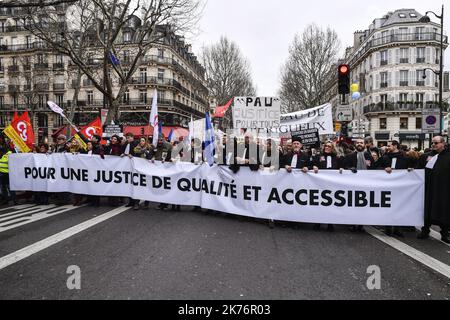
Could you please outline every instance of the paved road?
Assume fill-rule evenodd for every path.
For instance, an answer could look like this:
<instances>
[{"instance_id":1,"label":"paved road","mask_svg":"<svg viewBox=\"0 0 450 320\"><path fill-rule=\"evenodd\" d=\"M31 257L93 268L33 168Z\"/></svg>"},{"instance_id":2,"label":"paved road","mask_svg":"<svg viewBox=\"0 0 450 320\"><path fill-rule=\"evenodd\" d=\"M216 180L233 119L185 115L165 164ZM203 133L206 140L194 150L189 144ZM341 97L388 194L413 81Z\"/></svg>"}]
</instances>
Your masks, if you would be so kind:
<instances>
[{"instance_id":1,"label":"paved road","mask_svg":"<svg viewBox=\"0 0 450 320\"><path fill-rule=\"evenodd\" d=\"M311 225L301 225L299 229L277 225L272 231L264 222L246 219L241 221L232 215L191 212L189 207L183 207L181 212L155 210L157 204L152 204L152 209L136 211L109 207L73 207L33 206L29 204L13 208L0 208L0 299L238 299L450 299L450 246L436 240L420 241L415 238L416 232L408 232L405 239L395 239L380 235L376 229L367 228L370 233L356 234L341 225L335 233L313 231ZM81 273L81 290L67 289L68 266L79 266ZM378 266L381 271L381 290L367 289L368 266Z\"/></svg>"}]
</instances>

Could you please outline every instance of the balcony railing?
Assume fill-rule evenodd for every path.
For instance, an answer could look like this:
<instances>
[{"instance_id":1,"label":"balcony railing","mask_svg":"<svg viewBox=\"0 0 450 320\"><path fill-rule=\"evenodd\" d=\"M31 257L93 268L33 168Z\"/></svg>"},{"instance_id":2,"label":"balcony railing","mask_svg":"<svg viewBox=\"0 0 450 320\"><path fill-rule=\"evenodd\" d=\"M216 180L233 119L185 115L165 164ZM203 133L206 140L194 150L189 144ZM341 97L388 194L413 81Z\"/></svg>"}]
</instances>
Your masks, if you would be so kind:
<instances>
[{"instance_id":1,"label":"balcony railing","mask_svg":"<svg viewBox=\"0 0 450 320\"><path fill-rule=\"evenodd\" d=\"M400 83L400 86L408 86L409 84L409 82L407 81L400 81L399 85Z\"/></svg>"},{"instance_id":2,"label":"balcony railing","mask_svg":"<svg viewBox=\"0 0 450 320\"><path fill-rule=\"evenodd\" d=\"M54 63L53 65L53 69L55 70L59 70L64 69L64 63Z\"/></svg>"},{"instance_id":3,"label":"balcony railing","mask_svg":"<svg viewBox=\"0 0 450 320\"><path fill-rule=\"evenodd\" d=\"M366 55L366 53L379 46L394 43L398 43L411 42L422 41L427 42L433 41L440 44L440 33L434 32L428 33L418 33L400 34L388 35L390 36L371 38L369 41L365 42L358 52L349 60L349 65L353 66L357 60ZM444 36L444 43L448 43L448 36Z\"/></svg>"},{"instance_id":4,"label":"balcony railing","mask_svg":"<svg viewBox=\"0 0 450 320\"><path fill-rule=\"evenodd\" d=\"M364 114L370 113L385 112L411 111L421 112L424 107L424 102L416 102L412 103L404 102L400 102L394 103L390 102L385 104L381 103L369 105L364 107L363 110ZM434 106L438 106L438 103L432 102L427 102L426 106L429 107Z\"/></svg>"},{"instance_id":5,"label":"balcony railing","mask_svg":"<svg viewBox=\"0 0 450 320\"><path fill-rule=\"evenodd\" d=\"M49 64L47 63L36 63L38 64L34 64L34 68L37 72L38 71L48 70L49 66Z\"/></svg>"},{"instance_id":6,"label":"balcony railing","mask_svg":"<svg viewBox=\"0 0 450 320\"><path fill-rule=\"evenodd\" d=\"M386 82L382 82L380 85L381 88L387 88L388 87L388 83Z\"/></svg>"},{"instance_id":7,"label":"balcony railing","mask_svg":"<svg viewBox=\"0 0 450 320\"><path fill-rule=\"evenodd\" d=\"M421 58L416 58L416 63L425 63L425 57L419 57Z\"/></svg>"},{"instance_id":8,"label":"balcony railing","mask_svg":"<svg viewBox=\"0 0 450 320\"><path fill-rule=\"evenodd\" d=\"M409 58L400 58L400 63L409 63Z\"/></svg>"},{"instance_id":9,"label":"balcony railing","mask_svg":"<svg viewBox=\"0 0 450 320\"><path fill-rule=\"evenodd\" d=\"M8 91L11 92L19 92L20 90L20 86L18 85L8 85Z\"/></svg>"},{"instance_id":10,"label":"balcony railing","mask_svg":"<svg viewBox=\"0 0 450 320\"><path fill-rule=\"evenodd\" d=\"M49 84L47 83L38 83L34 85L36 91L49 91Z\"/></svg>"},{"instance_id":11,"label":"balcony railing","mask_svg":"<svg viewBox=\"0 0 450 320\"><path fill-rule=\"evenodd\" d=\"M416 86L425 86L425 81L416 81Z\"/></svg>"},{"instance_id":12,"label":"balcony railing","mask_svg":"<svg viewBox=\"0 0 450 320\"><path fill-rule=\"evenodd\" d=\"M53 90L56 91L61 90L65 90L65 84L53 84Z\"/></svg>"},{"instance_id":13,"label":"balcony railing","mask_svg":"<svg viewBox=\"0 0 450 320\"><path fill-rule=\"evenodd\" d=\"M19 72L19 66L17 65L10 65L12 66L8 66L8 72Z\"/></svg>"},{"instance_id":14,"label":"balcony railing","mask_svg":"<svg viewBox=\"0 0 450 320\"><path fill-rule=\"evenodd\" d=\"M388 61L386 60L381 60L380 65L383 66L388 64Z\"/></svg>"}]
</instances>

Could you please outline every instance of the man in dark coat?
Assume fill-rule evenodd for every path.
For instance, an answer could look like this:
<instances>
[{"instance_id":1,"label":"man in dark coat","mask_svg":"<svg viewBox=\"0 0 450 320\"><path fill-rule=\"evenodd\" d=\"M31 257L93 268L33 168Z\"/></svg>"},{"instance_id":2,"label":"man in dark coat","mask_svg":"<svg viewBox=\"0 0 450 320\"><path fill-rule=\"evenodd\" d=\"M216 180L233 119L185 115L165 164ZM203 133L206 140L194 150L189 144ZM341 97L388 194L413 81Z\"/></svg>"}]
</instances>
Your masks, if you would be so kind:
<instances>
[{"instance_id":1,"label":"man in dark coat","mask_svg":"<svg viewBox=\"0 0 450 320\"><path fill-rule=\"evenodd\" d=\"M301 150L303 146L301 140L298 138L294 137L292 142L293 148L292 152L287 153L282 159L281 168L285 168L290 174L292 171L292 169L301 169L305 174L312 168L312 164L310 156L306 152L302 152Z\"/></svg>"},{"instance_id":2,"label":"man in dark coat","mask_svg":"<svg viewBox=\"0 0 450 320\"><path fill-rule=\"evenodd\" d=\"M400 142L393 140L388 145L387 149L387 153L381 158L377 167L384 170L390 174L394 170L406 170L412 171L414 166L410 158L406 157L404 153L400 148ZM385 226L385 233L389 236L393 234L401 237L405 237L401 231L401 227Z\"/></svg>"},{"instance_id":3,"label":"man in dark coat","mask_svg":"<svg viewBox=\"0 0 450 320\"><path fill-rule=\"evenodd\" d=\"M433 224L440 226L441 230L442 241L446 243L450 243L450 235L449 237L450 224L450 152L442 136L433 137L433 150L431 153L424 155L425 159L421 159L422 164L426 163L424 167L425 169L425 225L418 237L420 239L425 239L429 238L430 228Z\"/></svg>"},{"instance_id":4,"label":"man in dark coat","mask_svg":"<svg viewBox=\"0 0 450 320\"><path fill-rule=\"evenodd\" d=\"M373 159L365 147L365 141L362 139L357 139L355 143L356 147L356 151L350 154L346 155L343 161L344 168L348 170L352 170L353 173L357 173L358 170L369 170L373 169ZM358 226L352 226L352 232L365 232L364 227L360 225Z\"/></svg>"}]
</instances>

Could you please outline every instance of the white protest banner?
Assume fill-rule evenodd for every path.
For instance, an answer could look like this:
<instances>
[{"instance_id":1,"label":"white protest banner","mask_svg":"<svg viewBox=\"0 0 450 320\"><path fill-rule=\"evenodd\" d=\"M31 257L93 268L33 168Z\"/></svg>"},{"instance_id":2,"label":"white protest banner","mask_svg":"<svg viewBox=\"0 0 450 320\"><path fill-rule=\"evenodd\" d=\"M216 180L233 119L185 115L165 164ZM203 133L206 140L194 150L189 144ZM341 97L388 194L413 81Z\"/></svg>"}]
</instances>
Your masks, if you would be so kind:
<instances>
[{"instance_id":1,"label":"white protest banner","mask_svg":"<svg viewBox=\"0 0 450 320\"><path fill-rule=\"evenodd\" d=\"M295 132L313 129L318 129L320 135L334 134L333 122L332 107L330 103L320 106L314 108L288 114L281 115L281 124L279 128L274 128L271 132L278 132L282 134L290 133L295 134Z\"/></svg>"},{"instance_id":2,"label":"white protest banner","mask_svg":"<svg viewBox=\"0 0 450 320\"><path fill-rule=\"evenodd\" d=\"M193 132L191 134L191 139L199 139L200 141L204 141L205 128L206 122L205 118L197 120L196 120L192 122L189 122L189 128L193 128Z\"/></svg>"},{"instance_id":3,"label":"white protest banner","mask_svg":"<svg viewBox=\"0 0 450 320\"><path fill-rule=\"evenodd\" d=\"M237 97L234 99L233 116L233 126L236 130L237 128L254 129L263 129L278 128L280 124L281 108L281 101L279 98L269 97Z\"/></svg>"},{"instance_id":4,"label":"white protest banner","mask_svg":"<svg viewBox=\"0 0 450 320\"><path fill-rule=\"evenodd\" d=\"M397 170L390 175L381 170L352 172L346 170L342 175L337 171L321 171L317 174L296 171L290 174L285 169L276 172L264 171L253 172L243 167L237 174L233 174L228 167L203 165L199 166L185 162L153 164L143 159L107 156L104 160L98 156L63 154L44 155L40 154L12 154L10 158L10 180L11 190L56 192L69 192L88 195L132 197L136 199L181 205L197 206L229 213L259 218L299 222L362 225L420 226L424 223L424 170L411 171Z\"/></svg>"}]
</instances>

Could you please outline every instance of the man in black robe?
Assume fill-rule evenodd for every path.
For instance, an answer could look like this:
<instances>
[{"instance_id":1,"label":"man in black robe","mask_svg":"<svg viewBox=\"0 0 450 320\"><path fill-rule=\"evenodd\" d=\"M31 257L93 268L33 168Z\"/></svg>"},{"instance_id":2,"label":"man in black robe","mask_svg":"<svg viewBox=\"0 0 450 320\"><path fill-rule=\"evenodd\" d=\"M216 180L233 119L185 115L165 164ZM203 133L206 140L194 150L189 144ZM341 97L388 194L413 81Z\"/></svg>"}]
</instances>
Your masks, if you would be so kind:
<instances>
[{"instance_id":1,"label":"man in black robe","mask_svg":"<svg viewBox=\"0 0 450 320\"><path fill-rule=\"evenodd\" d=\"M449 234L450 226L450 152L448 146L442 136L435 136L433 140L432 152L424 155L420 162L425 170L425 225L418 237L420 239L428 239L431 225L436 225L440 226L441 230L442 241L446 243L450 243L450 238Z\"/></svg>"}]
</instances>

